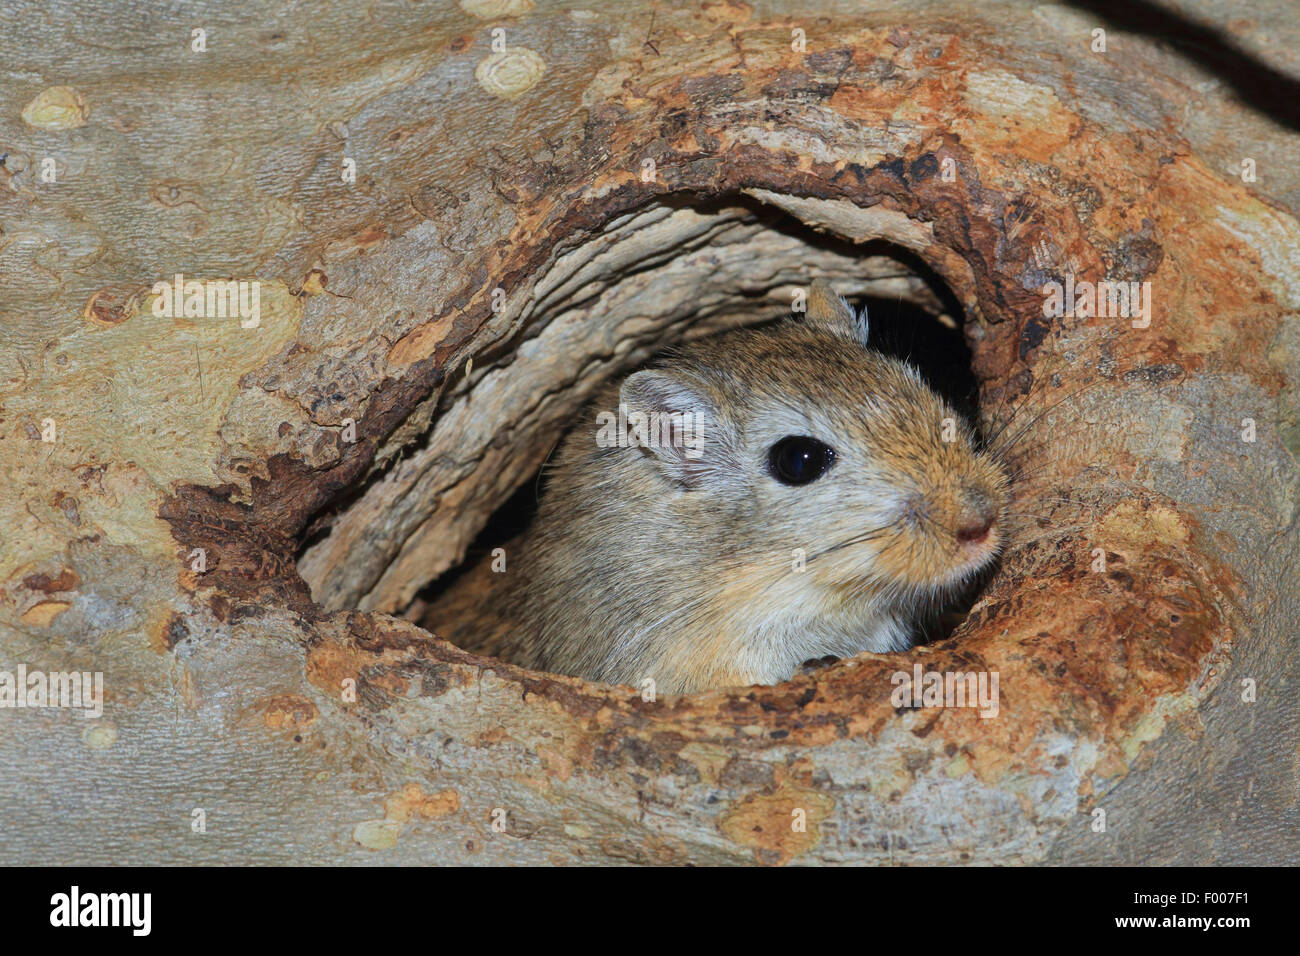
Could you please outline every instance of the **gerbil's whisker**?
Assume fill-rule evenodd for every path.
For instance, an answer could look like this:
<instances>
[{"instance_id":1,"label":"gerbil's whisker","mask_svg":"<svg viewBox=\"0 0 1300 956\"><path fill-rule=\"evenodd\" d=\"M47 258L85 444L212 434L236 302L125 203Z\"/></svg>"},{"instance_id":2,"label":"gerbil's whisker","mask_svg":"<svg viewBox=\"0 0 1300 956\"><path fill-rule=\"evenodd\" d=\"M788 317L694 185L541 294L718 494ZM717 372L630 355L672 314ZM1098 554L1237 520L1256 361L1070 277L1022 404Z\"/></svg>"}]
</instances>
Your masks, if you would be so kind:
<instances>
[{"instance_id":1,"label":"gerbil's whisker","mask_svg":"<svg viewBox=\"0 0 1300 956\"><path fill-rule=\"evenodd\" d=\"M873 529L831 546L811 556L809 560L858 544L864 543L884 533L898 525L901 519L896 519L886 525Z\"/></svg>"},{"instance_id":2,"label":"gerbil's whisker","mask_svg":"<svg viewBox=\"0 0 1300 956\"><path fill-rule=\"evenodd\" d=\"M1022 398L1019 404L1012 407L1011 413L982 444L984 448L991 448L1005 432L1007 428L1047 390L1056 378L1058 370L1054 369L1037 378ZM1007 403L1005 393L999 405L998 413L990 417L990 422L996 424L1002 407Z\"/></svg>"},{"instance_id":3,"label":"gerbil's whisker","mask_svg":"<svg viewBox=\"0 0 1300 956\"><path fill-rule=\"evenodd\" d=\"M981 447L988 448L1030 403L1036 396L1041 394L1055 378L1057 369L1047 369L1045 373L1035 378L1029 389L1021 398L1019 405L1012 406L1010 415L998 425L1003 408L1008 407L1008 397L1009 388L1004 387L1002 396L995 411L988 417L988 423L996 427L995 431L981 442Z\"/></svg>"},{"instance_id":4,"label":"gerbil's whisker","mask_svg":"<svg viewBox=\"0 0 1300 956\"><path fill-rule=\"evenodd\" d=\"M990 453L1000 460L1005 460L1005 453L1016 446L1017 442L1027 433L1030 428L1045 416L1069 400L1076 398L1094 388L1104 384L1112 384L1108 379L1097 378L1075 390L1040 411L1031 419L1020 427L1005 444L1000 446L996 445L996 441L1002 438L1005 430L1000 430L994 440L989 442L986 448Z\"/></svg>"},{"instance_id":5,"label":"gerbil's whisker","mask_svg":"<svg viewBox=\"0 0 1300 956\"><path fill-rule=\"evenodd\" d=\"M1035 463L1033 467L1022 466L1014 471L1009 473L1008 477L1013 487L1017 484L1040 475L1064 464L1064 459L1054 458Z\"/></svg>"},{"instance_id":6,"label":"gerbil's whisker","mask_svg":"<svg viewBox=\"0 0 1300 956\"><path fill-rule=\"evenodd\" d=\"M553 443L547 455L538 471L534 484L534 498L535 504L540 504L540 486L545 472L550 464L551 459L556 449L564 438L561 434Z\"/></svg>"},{"instance_id":7,"label":"gerbil's whisker","mask_svg":"<svg viewBox=\"0 0 1300 956\"><path fill-rule=\"evenodd\" d=\"M1062 537L1074 531L1093 529L1096 525L1089 523L1083 523L1074 525L1054 526L1042 529L1043 533L1030 537L1014 535L1008 537L1007 546L1004 552L1004 556L1009 556L1039 541L1054 537Z\"/></svg>"}]
</instances>

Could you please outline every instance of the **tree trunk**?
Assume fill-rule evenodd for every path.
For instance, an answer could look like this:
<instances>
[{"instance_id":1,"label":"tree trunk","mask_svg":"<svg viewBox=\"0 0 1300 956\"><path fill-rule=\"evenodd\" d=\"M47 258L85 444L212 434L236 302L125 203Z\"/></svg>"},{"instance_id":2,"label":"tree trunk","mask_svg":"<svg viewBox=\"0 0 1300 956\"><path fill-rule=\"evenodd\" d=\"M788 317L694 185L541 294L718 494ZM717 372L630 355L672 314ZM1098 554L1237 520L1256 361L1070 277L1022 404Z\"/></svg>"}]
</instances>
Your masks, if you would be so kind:
<instances>
[{"instance_id":1,"label":"tree trunk","mask_svg":"<svg viewBox=\"0 0 1300 956\"><path fill-rule=\"evenodd\" d=\"M329 3L304 18L269 2L146 13L111 2L22 4L0 32L10 82L0 92L1 335L0 672L103 672L103 715L34 707L0 712L0 811L10 821L3 862L796 862L1300 863L1296 494L1300 164L1295 25L1276 2L1254 23L1188 0L1120 22L1068 5L808 2L602 3L562 10L525 0L463 0L430 8ZM644 701L638 690L525 671L457 649L416 626L425 587L459 564L490 516L535 473L576 410L600 383L676 341L788 311L791 289L822 274L843 290L961 311L986 425L1015 412L1018 507L1035 517L952 639L902 655L863 655L782 684ZM997 672L1000 713L894 707L894 673ZM1064 281L1148 283L1151 315L1044 314L1044 286ZM164 310L174 276L257 283L259 309L245 319ZM1188 47L1155 43L1152 30L1188 37Z\"/></svg>"}]
</instances>

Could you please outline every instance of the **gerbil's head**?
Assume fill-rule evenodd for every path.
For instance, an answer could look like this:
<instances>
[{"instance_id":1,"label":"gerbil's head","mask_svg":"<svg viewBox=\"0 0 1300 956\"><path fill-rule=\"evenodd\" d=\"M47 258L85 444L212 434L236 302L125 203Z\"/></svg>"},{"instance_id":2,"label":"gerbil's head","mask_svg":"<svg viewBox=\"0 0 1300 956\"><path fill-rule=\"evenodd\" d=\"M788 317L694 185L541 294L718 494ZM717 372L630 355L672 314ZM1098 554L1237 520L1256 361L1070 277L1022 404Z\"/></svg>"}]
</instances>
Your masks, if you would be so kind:
<instances>
[{"instance_id":1,"label":"gerbil's head","mask_svg":"<svg viewBox=\"0 0 1300 956\"><path fill-rule=\"evenodd\" d=\"M663 433L674 438L642 448L658 494L674 496L675 512L717 539L717 562L728 571L734 594L763 606L800 601L811 615L868 603L905 612L947 596L992 562L1001 547L1009 480L994 459L978 450L971 427L906 364L866 348L866 315L858 315L823 281L813 283L805 317L694 343L663 367L634 373L622 385L620 399L629 413L681 424ZM672 529L682 539L693 534L690 526Z\"/></svg>"}]
</instances>

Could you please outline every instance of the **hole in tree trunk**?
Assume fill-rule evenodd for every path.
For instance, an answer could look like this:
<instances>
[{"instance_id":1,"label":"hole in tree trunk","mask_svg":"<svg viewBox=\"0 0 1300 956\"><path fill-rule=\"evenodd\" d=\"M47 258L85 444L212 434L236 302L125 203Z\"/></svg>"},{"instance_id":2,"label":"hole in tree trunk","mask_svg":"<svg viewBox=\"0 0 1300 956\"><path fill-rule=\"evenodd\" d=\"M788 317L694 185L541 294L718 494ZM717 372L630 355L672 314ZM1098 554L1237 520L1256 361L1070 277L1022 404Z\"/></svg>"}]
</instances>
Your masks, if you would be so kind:
<instances>
[{"instance_id":1,"label":"hole in tree trunk","mask_svg":"<svg viewBox=\"0 0 1300 956\"><path fill-rule=\"evenodd\" d=\"M382 468L323 508L305 528L297 561L316 601L328 607L387 611L430 626L429 606L460 589L467 614L452 634L440 625L434 629L473 651L473 609L480 601L467 570L526 529L546 488L544 460L600 386L642 366L666 349L743 326L767 324L790 314L793 291L822 276L856 306L868 306L872 348L909 362L971 423L976 421L978 387L964 335L962 307L943 281L914 252L880 239L856 243L812 229L781 210L744 196L703 203L674 198L623 216L594 236L561 249L527 287L498 294L499 311L458 361L448 384L399 431ZM925 624L925 641L948 635L969 606L971 588Z\"/></svg>"}]
</instances>

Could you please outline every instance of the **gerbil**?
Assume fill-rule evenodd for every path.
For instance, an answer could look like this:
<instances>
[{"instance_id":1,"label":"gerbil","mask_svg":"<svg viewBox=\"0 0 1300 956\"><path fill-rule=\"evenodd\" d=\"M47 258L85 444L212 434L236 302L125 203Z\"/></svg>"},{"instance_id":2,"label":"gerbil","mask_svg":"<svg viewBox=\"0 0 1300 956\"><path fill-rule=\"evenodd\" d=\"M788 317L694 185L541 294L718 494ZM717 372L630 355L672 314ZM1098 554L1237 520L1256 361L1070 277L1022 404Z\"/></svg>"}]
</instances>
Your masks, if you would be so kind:
<instances>
[{"instance_id":1,"label":"gerbil","mask_svg":"<svg viewBox=\"0 0 1300 956\"><path fill-rule=\"evenodd\" d=\"M492 574L487 560L472 575L477 587L454 588L425 614L425 623L455 644L527 667L634 686L651 677L658 692L688 692L719 686L780 682L813 658L902 650L913 645L920 615L944 602L994 559L1001 544L1008 478L993 459L977 450L970 427L909 365L866 348L866 320L819 279L809 293L806 316L693 342L659 365L607 386L557 449L550 482L532 526L507 549L507 572ZM632 442L610 442L608 425L622 404L630 422L658 413L670 428L637 432ZM703 442L690 426L703 422ZM668 416L692 412L696 420Z\"/></svg>"}]
</instances>

